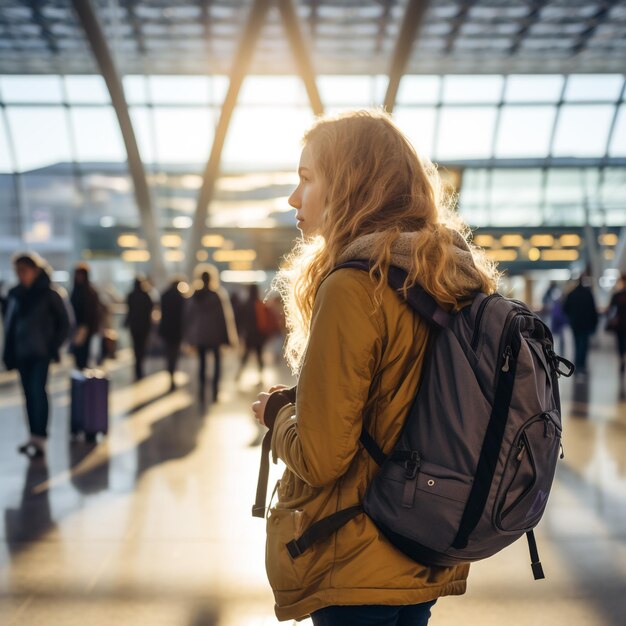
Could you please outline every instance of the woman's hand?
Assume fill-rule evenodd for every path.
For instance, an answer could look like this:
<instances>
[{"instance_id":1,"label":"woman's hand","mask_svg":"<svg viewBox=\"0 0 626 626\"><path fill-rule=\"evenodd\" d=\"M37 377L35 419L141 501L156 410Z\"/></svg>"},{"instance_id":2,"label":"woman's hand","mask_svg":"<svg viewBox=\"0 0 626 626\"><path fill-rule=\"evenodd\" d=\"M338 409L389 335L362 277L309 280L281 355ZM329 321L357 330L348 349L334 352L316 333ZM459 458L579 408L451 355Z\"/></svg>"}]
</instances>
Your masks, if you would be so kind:
<instances>
[{"instance_id":1,"label":"woman's hand","mask_svg":"<svg viewBox=\"0 0 626 626\"><path fill-rule=\"evenodd\" d=\"M278 391L283 389L287 389L290 388L286 385L279 384L271 387L270 386L269 392L270 394L276 391Z\"/></svg>"},{"instance_id":2,"label":"woman's hand","mask_svg":"<svg viewBox=\"0 0 626 626\"><path fill-rule=\"evenodd\" d=\"M264 417L265 408L268 400L273 390L277 390L279 388L284 388L284 386L277 386L277 388L274 387L270 388L270 393L263 392L258 394L257 401L252 404L252 410L254 414L256 419L260 425L265 426Z\"/></svg>"}]
</instances>

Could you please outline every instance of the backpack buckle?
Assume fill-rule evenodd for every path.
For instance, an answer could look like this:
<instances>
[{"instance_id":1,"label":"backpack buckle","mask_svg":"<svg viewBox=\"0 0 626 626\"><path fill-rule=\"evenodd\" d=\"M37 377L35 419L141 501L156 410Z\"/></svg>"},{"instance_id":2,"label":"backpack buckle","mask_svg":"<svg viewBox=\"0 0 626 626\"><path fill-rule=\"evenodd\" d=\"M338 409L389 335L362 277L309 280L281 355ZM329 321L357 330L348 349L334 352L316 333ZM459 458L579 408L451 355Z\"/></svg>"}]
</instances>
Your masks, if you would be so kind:
<instances>
[{"instance_id":1,"label":"backpack buckle","mask_svg":"<svg viewBox=\"0 0 626 626\"><path fill-rule=\"evenodd\" d=\"M421 465L421 459L419 453L416 451L411 451L410 458L406 460L404 465L405 469L405 476L407 480L412 480L416 478L418 472Z\"/></svg>"}]
</instances>

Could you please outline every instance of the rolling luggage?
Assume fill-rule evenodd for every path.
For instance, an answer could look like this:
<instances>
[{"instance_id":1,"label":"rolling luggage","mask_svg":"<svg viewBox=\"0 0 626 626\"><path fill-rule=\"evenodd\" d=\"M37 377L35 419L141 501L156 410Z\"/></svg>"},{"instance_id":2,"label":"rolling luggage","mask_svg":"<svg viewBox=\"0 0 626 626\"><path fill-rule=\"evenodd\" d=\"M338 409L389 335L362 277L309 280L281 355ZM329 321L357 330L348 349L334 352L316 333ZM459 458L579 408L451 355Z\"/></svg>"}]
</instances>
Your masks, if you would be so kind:
<instances>
[{"instance_id":1,"label":"rolling luggage","mask_svg":"<svg viewBox=\"0 0 626 626\"><path fill-rule=\"evenodd\" d=\"M80 371L74 370L71 376L71 403L70 420L72 436L84 432L87 440L93 441L98 433L106 434L108 430L108 393L109 381L105 373L99 370L86 370Z\"/></svg>"}]
</instances>

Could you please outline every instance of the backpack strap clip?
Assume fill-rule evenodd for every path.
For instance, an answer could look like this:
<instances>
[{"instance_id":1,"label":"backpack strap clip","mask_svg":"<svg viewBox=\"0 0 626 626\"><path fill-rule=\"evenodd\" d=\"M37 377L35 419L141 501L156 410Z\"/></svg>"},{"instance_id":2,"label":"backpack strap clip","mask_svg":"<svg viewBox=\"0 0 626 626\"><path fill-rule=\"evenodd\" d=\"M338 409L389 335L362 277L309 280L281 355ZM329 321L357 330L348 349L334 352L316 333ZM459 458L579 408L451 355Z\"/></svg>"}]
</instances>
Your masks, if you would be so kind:
<instances>
[{"instance_id":1,"label":"backpack strap clip","mask_svg":"<svg viewBox=\"0 0 626 626\"><path fill-rule=\"evenodd\" d=\"M575 366L568 360L556 354L550 345L546 345L545 352L551 367L558 377L562 376L571 377L575 370ZM562 369L561 366L563 366L567 369Z\"/></svg>"},{"instance_id":2,"label":"backpack strap clip","mask_svg":"<svg viewBox=\"0 0 626 626\"><path fill-rule=\"evenodd\" d=\"M405 461L404 466L406 471L405 476L407 480L415 479L420 468L421 464L421 459L419 453L416 451L410 451L410 457Z\"/></svg>"},{"instance_id":3,"label":"backpack strap clip","mask_svg":"<svg viewBox=\"0 0 626 626\"><path fill-rule=\"evenodd\" d=\"M293 560L300 556L316 543L328 538L348 522L363 512L361 505L355 505L337 512L321 520L312 524L299 538L293 540L286 544L286 548Z\"/></svg>"},{"instance_id":4,"label":"backpack strap clip","mask_svg":"<svg viewBox=\"0 0 626 626\"><path fill-rule=\"evenodd\" d=\"M405 474L405 484L403 492L402 506L406 508L411 508L413 507L417 485L417 478L421 464L421 459L419 453L416 451L411 451L409 458L404 462Z\"/></svg>"}]
</instances>

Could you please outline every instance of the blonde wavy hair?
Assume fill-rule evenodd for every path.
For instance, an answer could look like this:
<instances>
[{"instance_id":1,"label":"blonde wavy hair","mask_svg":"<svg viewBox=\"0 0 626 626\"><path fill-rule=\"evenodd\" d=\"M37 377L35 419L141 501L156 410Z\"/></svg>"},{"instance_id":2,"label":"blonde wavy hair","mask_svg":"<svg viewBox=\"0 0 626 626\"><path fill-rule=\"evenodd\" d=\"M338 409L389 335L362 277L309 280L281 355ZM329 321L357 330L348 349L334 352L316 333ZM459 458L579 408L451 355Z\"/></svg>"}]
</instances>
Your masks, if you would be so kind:
<instances>
[{"instance_id":1,"label":"blonde wavy hair","mask_svg":"<svg viewBox=\"0 0 626 626\"><path fill-rule=\"evenodd\" d=\"M362 110L319 119L304 135L303 144L309 147L314 157L315 167L326 183L327 195L319 234L311 239L301 239L286 257L274 282L284 301L288 333L284 355L295 374L299 371L307 344L315 297L319 286L337 264L341 254L357 237L377 233L370 274L375 282L374 303L380 305L386 284L393 243L402 232L415 233L412 268L408 274L405 289L418 281L441 305L457 311L469 295L460 288L460 271L453 252L454 231L460 233L469 245L483 291L490 294L497 288L498 272L482 251L467 241L471 233L453 208L454 197L444 191L441 180L434 165L418 155L406 137L384 112Z\"/></svg>"}]
</instances>

